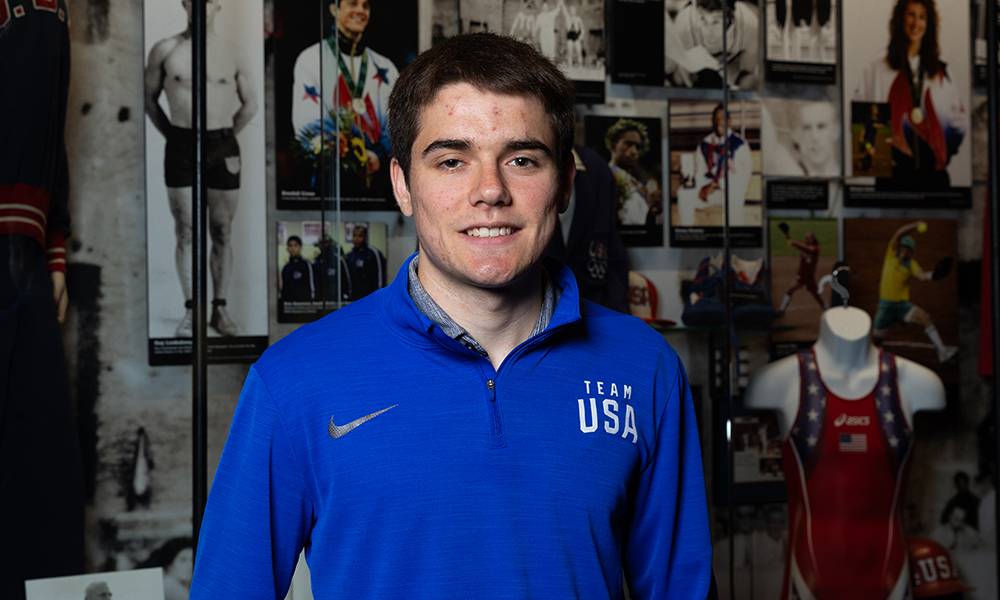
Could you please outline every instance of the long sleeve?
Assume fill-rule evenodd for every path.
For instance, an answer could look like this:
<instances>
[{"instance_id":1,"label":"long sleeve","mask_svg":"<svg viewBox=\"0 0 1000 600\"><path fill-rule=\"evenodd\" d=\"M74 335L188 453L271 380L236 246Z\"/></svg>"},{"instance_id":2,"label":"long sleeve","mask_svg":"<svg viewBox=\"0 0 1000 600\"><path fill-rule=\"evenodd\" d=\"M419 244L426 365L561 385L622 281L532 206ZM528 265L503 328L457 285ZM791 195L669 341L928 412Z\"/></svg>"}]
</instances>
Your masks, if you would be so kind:
<instances>
[{"instance_id":1,"label":"long sleeve","mask_svg":"<svg viewBox=\"0 0 1000 600\"><path fill-rule=\"evenodd\" d=\"M666 397L665 405L659 418L655 449L630 494L633 499L622 525L624 570L631 597L637 600L656 599L703 599L707 596L711 579L712 550L708 524L706 496L697 426L687 379L679 360L673 355L676 364L660 370L660 377L673 372L673 381L659 381L658 387Z\"/></svg>"},{"instance_id":2,"label":"long sleeve","mask_svg":"<svg viewBox=\"0 0 1000 600\"><path fill-rule=\"evenodd\" d=\"M221 598L260 599L280 599L285 596L300 552L307 540L313 517L313 505L291 439L269 391L254 366L250 371L239 401L220 463L213 482L200 535L190 600L216 600Z\"/></svg>"},{"instance_id":3,"label":"long sleeve","mask_svg":"<svg viewBox=\"0 0 1000 600\"><path fill-rule=\"evenodd\" d=\"M320 73L320 54L322 47L320 43L304 49L295 62L292 95L292 124L295 135L299 135L303 129L311 125L319 123L323 117L322 83Z\"/></svg>"}]
</instances>

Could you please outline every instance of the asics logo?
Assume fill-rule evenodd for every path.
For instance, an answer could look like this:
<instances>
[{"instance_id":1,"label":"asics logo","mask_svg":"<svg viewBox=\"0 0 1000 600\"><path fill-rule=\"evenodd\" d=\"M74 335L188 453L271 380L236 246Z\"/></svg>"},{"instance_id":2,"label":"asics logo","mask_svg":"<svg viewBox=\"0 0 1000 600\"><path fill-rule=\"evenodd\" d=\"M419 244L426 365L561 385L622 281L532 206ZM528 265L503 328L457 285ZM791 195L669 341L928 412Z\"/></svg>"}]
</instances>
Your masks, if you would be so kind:
<instances>
[{"instance_id":1,"label":"asics logo","mask_svg":"<svg viewBox=\"0 0 1000 600\"><path fill-rule=\"evenodd\" d=\"M345 435L353 430L360 425L397 406L397 404L354 420L344 425L336 425L334 422L334 415L331 416L328 427L328 431L331 438L337 439Z\"/></svg>"},{"instance_id":2,"label":"asics logo","mask_svg":"<svg viewBox=\"0 0 1000 600\"><path fill-rule=\"evenodd\" d=\"M870 417L866 416L849 416L843 413L834 420L834 427L840 427L844 425L851 426L868 426L870 423Z\"/></svg>"}]
</instances>

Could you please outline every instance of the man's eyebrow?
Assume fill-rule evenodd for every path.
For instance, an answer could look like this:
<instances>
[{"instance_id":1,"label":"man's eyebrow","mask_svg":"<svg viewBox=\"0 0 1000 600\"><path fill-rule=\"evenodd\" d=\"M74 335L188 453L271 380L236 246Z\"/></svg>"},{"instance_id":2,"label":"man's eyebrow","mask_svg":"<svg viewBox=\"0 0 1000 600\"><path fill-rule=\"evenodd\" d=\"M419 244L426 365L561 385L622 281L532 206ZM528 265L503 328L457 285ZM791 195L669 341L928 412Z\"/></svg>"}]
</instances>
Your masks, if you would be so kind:
<instances>
[{"instance_id":1,"label":"man's eyebrow","mask_svg":"<svg viewBox=\"0 0 1000 600\"><path fill-rule=\"evenodd\" d=\"M531 138L512 140L506 144L506 148L508 151L527 150L535 150L540 151L550 158L554 156L552 151L546 144L539 140Z\"/></svg>"},{"instance_id":2,"label":"man's eyebrow","mask_svg":"<svg viewBox=\"0 0 1000 600\"><path fill-rule=\"evenodd\" d=\"M444 139L442 140L436 140L428 145L421 153L422 157L439 150L469 150L472 148L472 144L469 140L459 139Z\"/></svg>"}]
</instances>

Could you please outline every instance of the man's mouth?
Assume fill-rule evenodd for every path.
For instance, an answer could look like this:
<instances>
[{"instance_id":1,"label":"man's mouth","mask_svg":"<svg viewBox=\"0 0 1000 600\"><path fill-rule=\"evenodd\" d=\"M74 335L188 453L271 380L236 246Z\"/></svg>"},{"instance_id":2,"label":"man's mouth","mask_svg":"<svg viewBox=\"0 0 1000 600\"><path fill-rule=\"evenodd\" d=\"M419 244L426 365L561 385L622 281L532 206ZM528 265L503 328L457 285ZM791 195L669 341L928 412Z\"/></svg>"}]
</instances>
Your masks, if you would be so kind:
<instances>
[{"instance_id":1,"label":"man's mouth","mask_svg":"<svg viewBox=\"0 0 1000 600\"><path fill-rule=\"evenodd\" d=\"M494 238L509 235L515 230L511 227L494 227L490 228L486 227L478 227L469 229L464 232L465 234L473 237L488 238Z\"/></svg>"}]
</instances>

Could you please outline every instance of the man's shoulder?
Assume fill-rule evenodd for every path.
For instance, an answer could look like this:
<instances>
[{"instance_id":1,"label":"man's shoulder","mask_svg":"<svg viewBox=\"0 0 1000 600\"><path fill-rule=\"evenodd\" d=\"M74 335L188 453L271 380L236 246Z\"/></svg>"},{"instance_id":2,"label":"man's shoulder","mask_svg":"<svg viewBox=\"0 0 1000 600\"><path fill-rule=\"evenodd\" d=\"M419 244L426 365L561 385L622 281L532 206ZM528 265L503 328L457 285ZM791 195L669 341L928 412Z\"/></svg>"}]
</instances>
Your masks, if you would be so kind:
<instances>
[{"instance_id":1,"label":"man's shoulder","mask_svg":"<svg viewBox=\"0 0 1000 600\"><path fill-rule=\"evenodd\" d=\"M183 32L167 37L160 40L154 44L150 51L150 58L151 62L157 60L162 61L185 40Z\"/></svg>"},{"instance_id":2,"label":"man's shoulder","mask_svg":"<svg viewBox=\"0 0 1000 600\"><path fill-rule=\"evenodd\" d=\"M600 305L585 299L581 305L581 316L593 344L606 347L615 347L620 346L627 351L633 351L637 348L656 347L670 354L676 354L662 335L641 319Z\"/></svg>"},{"instance_id":3,"label":"man's shoulder","mask_svg":"<svg viewBox=\"0 0 1000 600\"><path fill-rule=\"evenodd\" d=\"M371 298L365 297L314 322L303 325L268 348L255 364L256 370L267 380L267 374L284 372L290 370L297 373L309 370L322 363L329 363L331 357L344 356L358 341L360 336L368 338L378 335L378 331L382 326L382 320L378 317Z\"/></svg>"}]
</instances>

